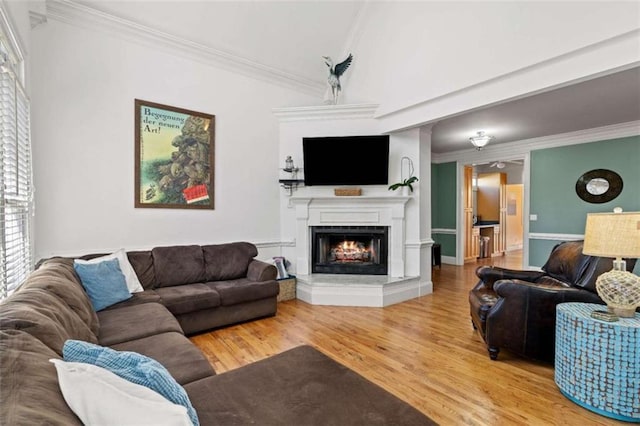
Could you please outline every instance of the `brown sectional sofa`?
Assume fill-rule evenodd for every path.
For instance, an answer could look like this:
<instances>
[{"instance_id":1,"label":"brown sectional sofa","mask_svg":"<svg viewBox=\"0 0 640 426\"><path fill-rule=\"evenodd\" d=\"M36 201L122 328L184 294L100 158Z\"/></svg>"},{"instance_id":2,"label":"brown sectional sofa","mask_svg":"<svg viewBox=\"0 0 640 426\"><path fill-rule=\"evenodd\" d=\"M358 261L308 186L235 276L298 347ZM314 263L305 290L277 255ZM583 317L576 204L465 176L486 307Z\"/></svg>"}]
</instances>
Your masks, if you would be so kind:
<instances>
[{"instance_id":1,"label":"brown sectional sofa","mask_svg":"<svg viewBox=\"0 0 640 426\"><path fill-rule=\"evenodd\" d=\"M274 266L255 259L258 253L256 246L246 241L226 244L200 246L196 245L182 246L156 247L149 251L133 251L127 253L129 260L145 291L140 293L134 293L131 299L113 306L107 309L120 309L125 306L135 306L152 302L161 303L174 315L183 331L188 335L231 324L276 314L279 287L276 281L277 272ZM52 258L43 263L60 262L73 266L73 258ZM80 256L80 259L89 260L102 254Z\"/></svg>"},{"instance_id":2,"label":"brown sectional sofa","mask_svg":"<svg viewBox=\"0 0 640 426\"><path fill-rule=\"evenodd\" d=\"M185 335L233 323L275 314L277 290L274 267L253 259L258 250L250 243L234 243L215 246L163 247L144 252L129 252L128 257L145 290L128 300L96 313L74 271L72 258L54 258L44 261L16 292L0 304L0 425L50 424L55 425L81 424L64 399L59 387L56 369L49 359L62 359L62 347L67 339L81 340L110 347L117 350L138 352L159 361L185 389L195 408L202 425L265 424L433 424L431 420L407 404L311 347L302 346L242 368L218 376L201 352Z\"/></svg>"}]
</instances>

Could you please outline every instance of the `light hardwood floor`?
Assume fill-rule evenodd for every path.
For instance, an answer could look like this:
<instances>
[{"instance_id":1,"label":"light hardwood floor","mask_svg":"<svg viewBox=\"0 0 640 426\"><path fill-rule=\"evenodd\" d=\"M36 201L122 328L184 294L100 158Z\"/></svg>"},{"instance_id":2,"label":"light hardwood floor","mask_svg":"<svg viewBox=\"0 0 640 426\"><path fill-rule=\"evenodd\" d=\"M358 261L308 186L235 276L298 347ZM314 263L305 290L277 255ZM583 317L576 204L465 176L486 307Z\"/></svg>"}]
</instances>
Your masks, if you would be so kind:
<instances>
[{"instance_id":1,"label":"light hardwood floor","mask_svg":"<svg viewBox=\"0 0 640 426\"><path fill-rule=\"evenodd\" d=\"M605 418L575 405L560 393L553 379L553 366L520 358L505 351L501 352L498 361L490 361L486 348L472 327L469 315L468 292L477 281L474 274L475 267L481 263L521 269L521 256L516 254L458 267L447 265L433 269L434 292L430 295L384 308L369 308L314 306L295 300L280 303L275 317L250 322L195 336L190 338L206 355L216 371L221 373L303 344L312 346L359 373L415 407L442 425L581 425L626 424Z\"/></svg>"}]
</instances>

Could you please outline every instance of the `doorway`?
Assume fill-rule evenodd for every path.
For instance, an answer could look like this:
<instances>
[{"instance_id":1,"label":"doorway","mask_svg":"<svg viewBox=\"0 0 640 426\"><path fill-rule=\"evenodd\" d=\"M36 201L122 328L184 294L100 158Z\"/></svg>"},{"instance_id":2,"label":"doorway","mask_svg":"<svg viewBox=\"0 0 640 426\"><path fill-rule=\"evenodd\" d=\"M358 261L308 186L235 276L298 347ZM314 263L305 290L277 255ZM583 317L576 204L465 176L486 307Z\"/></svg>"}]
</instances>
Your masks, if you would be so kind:
<instances>
[{"instance_id":1,"label":"doorway","mask_svg":"<svg viewBox=\"0 0 640 426\"><path fill-rule=\"evenodd\" d=\"M506 216L506 254L517 250L522 250L524 237L523 218L523 208L524 186L521 182L520 184L507 184L506 187L507 209Z\"/></svg>"},{"instance_id":2,"label":"doorway","mask_svg":"<svg viewBox=\"0 0 640 426\"><path fill-rule=\"evenodd\" d=\"M464 165L462 215L462 233L464 244L463 252L464 263L474 263L492 257L513 255L521 258L524 245L524 159L511 159Z\"/></svg>"}]
</instances>

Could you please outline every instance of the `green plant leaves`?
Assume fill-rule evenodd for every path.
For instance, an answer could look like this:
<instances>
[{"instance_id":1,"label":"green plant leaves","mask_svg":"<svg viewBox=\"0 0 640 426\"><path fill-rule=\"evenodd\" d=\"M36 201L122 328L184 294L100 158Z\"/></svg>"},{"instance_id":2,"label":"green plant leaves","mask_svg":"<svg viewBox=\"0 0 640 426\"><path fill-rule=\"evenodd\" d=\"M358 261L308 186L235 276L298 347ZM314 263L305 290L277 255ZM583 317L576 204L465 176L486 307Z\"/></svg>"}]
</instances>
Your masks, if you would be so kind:
<instances>
[{"instance_id":1,"label":"green plant leaves","mask_svg":"<svg viewBox=\"0 0 640 426\"><path fill-rule=\"evenodd\" d=\"M416 176L412 176L400 182L393 184L389 186L388 190L392 190L394 191L401 187L406 186L410 189L411 192L413 192L413 188L412 184L418 181L419 180Z\"/></svg>"}]
</instances>

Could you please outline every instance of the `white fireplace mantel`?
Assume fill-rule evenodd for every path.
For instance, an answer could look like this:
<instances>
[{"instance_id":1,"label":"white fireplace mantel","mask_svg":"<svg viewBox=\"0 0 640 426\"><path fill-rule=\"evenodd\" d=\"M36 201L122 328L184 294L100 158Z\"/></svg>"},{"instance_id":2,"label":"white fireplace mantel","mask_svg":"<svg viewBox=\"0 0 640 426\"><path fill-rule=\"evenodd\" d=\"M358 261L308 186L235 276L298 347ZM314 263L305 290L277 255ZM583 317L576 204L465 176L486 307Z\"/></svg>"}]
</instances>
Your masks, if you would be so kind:
<instances>
[{"instance_id":1,"label":"white fireplace mantel","mask_svg":"<svg viewBox=\"0 0 640 426\"><path fill-rule=\"evenodd\" d=\"M392 195L390 196L297 196L291 197L290 202L295 208L296 226L296 261L297 273L305 275L310 275L311 257L310 226L389 226L389 244L388 257L389 276L394 277L405 277L405 206L412 197L406 196Z\"/></svg>"}]
</instances>

